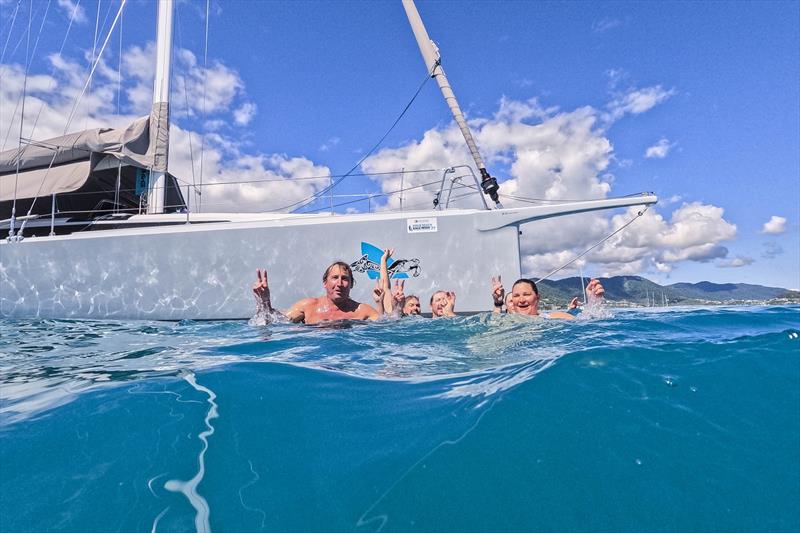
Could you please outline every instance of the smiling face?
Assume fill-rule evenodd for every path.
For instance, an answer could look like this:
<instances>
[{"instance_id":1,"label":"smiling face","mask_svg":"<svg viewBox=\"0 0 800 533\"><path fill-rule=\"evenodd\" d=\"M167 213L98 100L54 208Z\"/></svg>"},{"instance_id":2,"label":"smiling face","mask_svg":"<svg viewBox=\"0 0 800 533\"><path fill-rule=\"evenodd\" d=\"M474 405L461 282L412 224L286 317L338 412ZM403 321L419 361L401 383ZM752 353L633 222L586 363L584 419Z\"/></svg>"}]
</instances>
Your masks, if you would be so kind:
<instances>
[{"instance_id":1,"label":"smiling face","mask_svg":"<svg viewBox=\"0 0 800 533\"><path fill-rule=\"evenodd\" d=\"M353 280L352 277L352 272L345 264L344 266L337 263L329 267L324 278L323 283L327 296L331 301L336 302L348 299Z\"/></svg>"},{"instance_id":2,"label":"smiling face","mask_svg":"<svg viewBox=\"0 0 800 533\"><path fill-rule=\"evenodd\" d=\"M447 304L447 296L445 291L438 291L433 294L430 301L431 309L432 313L434 317L440 317L444 316L444 311Z\"/></svg>"},{"instance_id":3,"label":"smiling face","mask_svg":"<svg viewBox=\"0 0 800 533\"><path fill-rule=\"evenodd\" d=\"M514 310L508 310L511 313L530 315L538 315L538 308L539 298L538 293L530 282L520 280L513 285L511 296L511 302Z\"/></svg>"},{"instance_id":4,"label":"smiling face","mask_svg":"<svg viewBox=\"0 0 800 533\"><path fill-rule=\"evenodd\" d=\"M405 300L402 309L402 315L417 315L421 314L421 307L419 299L415 296L409 296L405 298Z\"/></svg>"}]
</instances>

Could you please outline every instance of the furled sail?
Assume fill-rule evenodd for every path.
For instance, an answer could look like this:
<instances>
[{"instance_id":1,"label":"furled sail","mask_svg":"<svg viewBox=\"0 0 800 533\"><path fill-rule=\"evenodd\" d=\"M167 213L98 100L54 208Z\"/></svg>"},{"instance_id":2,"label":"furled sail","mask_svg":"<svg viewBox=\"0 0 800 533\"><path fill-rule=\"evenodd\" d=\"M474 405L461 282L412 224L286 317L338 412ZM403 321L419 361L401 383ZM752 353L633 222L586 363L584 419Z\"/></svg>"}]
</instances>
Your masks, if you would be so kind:
<instances>
[{"instance_id":1,"label":"furled sail","mask_svg":"<svg viewBox=\"0 0 800 533\"><path fill-rule=\"evenodd\" d=\"M0 220L10 216L10 206L4 205L11 202L67 193L96 191L91 181L103 180L102 189L107 192L110 182L115 184L117 171L110 171L109 160L114 162L113 167L120 165L124 168L122 180L133 183L136 169L166 171L165 137L168 129L167 114L167 104L154 104L150 116L139 118L123 129L99 128L73 133L39 142L30 143L21 148L0 152ZM174 178L170 176L167 185L171 207L175 209L183 207L183 200Z\"/></svg>"}]
</instances>

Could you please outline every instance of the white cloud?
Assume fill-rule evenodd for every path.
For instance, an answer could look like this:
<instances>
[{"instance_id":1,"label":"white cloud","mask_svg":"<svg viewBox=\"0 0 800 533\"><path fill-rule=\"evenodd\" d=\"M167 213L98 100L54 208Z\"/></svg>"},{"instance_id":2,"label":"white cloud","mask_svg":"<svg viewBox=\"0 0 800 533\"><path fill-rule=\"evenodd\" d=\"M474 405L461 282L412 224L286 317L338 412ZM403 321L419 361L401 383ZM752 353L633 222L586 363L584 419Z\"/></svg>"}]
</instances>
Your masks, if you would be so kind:
<instances>
[{"instance_id":1,"label":"white cloud","mask_svg":"<svg viewBox=\"0 0 800 533\"><path fill-rule=\"evenodd\" d=\"M196 56L191 51L184 49L177 49L175 55L171 100L174 111L184 116L197 117L204 113L208 114L227 113L237 100L244 100L244 84L238 72L217 61L211 61L207 68L199 65ZM140 114L148 114L152 98L152 91L155 68L155 44L149 41L145 47L133 46L124 52L122 60L124 73L134 78L135 83L126 88L126 95L134 112ZM256 105L248 101L241 101L234 116L234 121L240 125L246 125L256 112Z\"/></svg>"},{"instance_id":2,"label":"white cloud","mask_svg":"<svg viewBox=\"0 0 800 533\"><path fill-rule=\"evenodd\" d=\"M239 136L227 136L221 131L213 131L205 135L205 149L203 161L203 211L259 211L272 210L303 200L329 183L330 169L301 156L247 152ZM130 48L124 55L125 68L133 76L124 81L123 93L129 96L121 114L116 114L117 71L103 66L96 71L96 78L76 109L69 131L100 127L126 127L137 117L148 113L152 96L152 68L147 64L152 46ZM50 58L53 76L45 76L32 72L28 76L23 136L43 140L64 134L65 118L70 114L76 97L84 87L85 63L54 55ZM208 71L213 82L208 93L209 110L215 113L213 121L219 121L219 130L224 130L224 126L256 111L241 99L245 88L237 73L216 61ZM200 183L200 146L203 141L198 133L188 131L173 120L171 127L169 170L185 183ZM18 64L1 65L4 80L0 87L0 107L3 111L0 142L8 135L7 148L16 147L24 69ZM200 109L199 90L196 81L203 75L191 53L182 53L180 62L188 71L186 85L178 84L177 110L173 115L180 117L183 87L188 90L193 114ZM185 194L195 209L198 198L184 187ZM302 179L315 176L322 178L312 180Z\"/></svg>"},{"instance_id":3,"label":"white cloud","mask_svg":"<svg viewBox=\"0 0 800 533\"><path fill-rule=\"evenodd\" d=\"M665 158L669 154L670 149L675 145L665 138L661 138L656 144L651 146L646 149L645 156L647 158L656 158L661 159Z\"/></svg>"},{"instance_id":4,"label":"white cloud","mask_svg":"<svg viewBox=\"0 0 800 533\"><path fill-rule=\"evenodd\" d=\"M608 106L611 121L621 118L624 114L640 114L650 110L658 104L662 103L675 94L675 89L666 90L660 85L650 87L630 89L627 93L617 95L615 99L610 102Z\"/></svg>"},{"instance_id":5,"label":"white cloud","mask_svg":"<svg viewBox=\"0 0 800 533\"><path fill-rule=\"evenodd\" d=\"M722 268L738 268L752 264L755 261L752 258L744 256L738 256L732 259L718 262L716 266Z\"/></svg>"},{"instance_id":6,"label":"white cloud","mask_svg":"<svg viewBox=\"0 0 800 533\"><path fill-rule=\"evenodd\" d=\"M281 154L271 155L243 155L230 164L220 164L219 160L213 162L208 177L204 182L211 185L204 187L203 198L203 211L219 211L252 212L277 210L300 201L310 196L328 184L329 168L317 165L305 157L291 157ZM316 176L320 179L306 179Z\"/></svg>"},{"instance_id":7,"label":"white cloud","mask_svg":"<svg viewBox=\"0 0 800 533\"><path fill-rule=\"evenodd\" d=\"M786 224L787 220L785 217L777 216L772 215L768 222L764 223L762 228L761 233L766 234L778 235L784 233L786 230Z\"/></svg>"},{"instance_id":8,"label":"white cloud","mask_svg":"<svg viewBox=\"0 0 800 533\"><path fill-rule=\"evenodd\" d=\"M250 102L246 102L234 111L234 119L237 125L243 126L249 124L256 113L257 109L256 104Z\"/></svg>"},{"instance_id":9,"label":"white cloud","mask_svg":"<svg viewBox=\"0 0 800 533\"><path fill-rule=\"evenodd\" d=\"M566 112L554 108L544 109L535 99L524 102L503 99L496 114L492 118L471 121L476 140L486 159L507 167L509 177L501 183L502 202L509 207L528 205L522 198L549 200L606 198L614 182L608 166L614 157L613 146L606 135L602 111L587 106ZM655 207L650 209L632 225L587 255L586 259L607 273L634 274L652 270L663 273L670 272L681 261L707 262L727 257L728 249L719 243L735 238L737 227L725 220L723 208L691 201L674 208L668 219L661 215ZM631 208L622 214L592 213L536 222L522 227L521 245L524 271L534 276L543 275L570 260L635 217L639 208ZM421 140L382 150L366 160L363 166L367 173L389 172L401 168L440 168L451 162L469 162L469 157L459 130L453 124L425 132ZM421 185L432 180L437 182L405 195L407 206L411 195L427 207L439 185L440 172L425 174L389 174L373 178L386 194L398 190L402 179L405 187ZM393 208L399 207L399 195L392 195L386 203ZM579 262L556 276L575 274ZM666 204L679 202L681 198L673 197Z\"/></svg>"},{"instance_id":10,"label":"white cloud","mask_svg":"<svg viewBox=\"0 0 800 533\"><path fill-rule=\"evenodd\" d=\"M614 148L605 131L611 125L604 110L587 106L569 110L541 106L537 100L519 101L502 99L494 116L469 121L490 168L502 169L506 179L500 184L505 206L529 205L526 199L542 201L601 198L609 196L615 179L609 168L614 159ZM199 118L201 80L208 75L207 122L217 127L205 134L203 210L260 211L277 209L304 199L328 184L329 169L301 155L267 154L249 152L238 136L226 135L226 125L250 114L243 81L235 71L216 61L204 70L191 52L181 51L177 60L186 82L176 83L176 115L181 116L185 90L189 97L189 115ZM652 207L635 223L584 258L606 273L644 273L648 268L667 273L682 261L709 261L726 257L729 251L719 243L735 237L737 227L725 220L721 207L686 202L665 217ZM470 164L471 160L458 127L453 124L429 130L420 139L382 150L365 161L362 170L372 173L391 173L372 177L384 193L416 186L402 196L404 208L428 207L442 177L442 169L454 164ZM635 208L621 214L593 213L524 225L521 244L525 271L540 276L569 260L628 221L635 214ZM101 126L121 127L149 111L152 88L151 46L129 48L123 56L124 70L133 77L125 81L123 114L116 116L116 70L99 68L96 79L76 112L72 130ZM25 130L24 135L42 139L61 134L76 95L82 90L85 64L68 58L51 58L54 69L52 77L31 73L25 123L30 125L41 107L41 115L35 134ZM201 137L173 123L169 170L186 182L199 181L199 149ZM617 119L628 113L640 113L669 97L670 92L659 88L631 93L608 108L621 110ZM2 65L4 74L0 90L0 107L12 111L19 99L23 69L18 65ZM471 175L461 172L446 175L446 183L462 174L456 185L472 186ZM454 201L461 207L480 205L476 194ZM400 195L389 196L385 204L390 207L399 208ZM401 169L435 169L428 172L397 172ZM468 189L455 189L454 198ZM324 144L331 146L337 142L334 137ZM9 127L20 122L12 116Z\"/></svg>"},{"instance_id":11,"label":"white cloud","mask_svg":"<svg viewBox=\"0 0 800 533\"><path fill-rule=\"evenodd\" d=\"M611 90L616 89L621 83L629 78L628 72L621 68L611 68L613 69L608 69L605 73L608 78L608 85Z\"/></svg>"},{"instance_id":12,"label":"white cloud","mask_svg":"<svg viewBox=\"0 0 800 533\"><path fill-rule=\"evenodd\" d=\"M58 0L58 6L65 12L66 16L71 18L78 23L85 23L87 19L84 8L77 3L70 0Z\"/></svg>"}]
</instances>

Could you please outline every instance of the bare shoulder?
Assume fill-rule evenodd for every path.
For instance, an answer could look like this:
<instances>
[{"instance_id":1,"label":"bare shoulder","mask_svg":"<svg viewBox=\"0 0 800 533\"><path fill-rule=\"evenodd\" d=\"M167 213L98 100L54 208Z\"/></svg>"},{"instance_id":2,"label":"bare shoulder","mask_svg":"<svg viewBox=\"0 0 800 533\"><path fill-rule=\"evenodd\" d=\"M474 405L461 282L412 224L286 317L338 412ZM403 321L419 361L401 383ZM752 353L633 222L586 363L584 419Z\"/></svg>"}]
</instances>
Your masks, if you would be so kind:
<instances>
[{"instance_id":1,"label":"bare shoulder","mask_svg":"<svg viewBox=\"0 0 800 533\"><path fill-rule=\"evenodd\" d=\"M554 319L573 320L576 318L571 314L566 312L560 311L554 311L547 314L548 318Z\"/></svg>"},{"instance_id":2,"label":"bare shoulder","mask_svg":"<svg viewBox=\"0 0 800 533\"><path fill-rule=\"evenodd\" d=\"M374 320L380 316L377 310L372 307L370 304L360 303L356 311L356 315L361 319L365 319Z\"/></svg>"},{"instance_id":3,"label":"bare shoulder","mask_svg":"<svg viewBox=\"0 0 800 533\"><path fill-rule=\"evenodd\" d=\"M306 316L314 307L318 299L316 298L305 298L298 301L289 308L285 314L292 322L303 322L306 320Z\"/></svg>"}]
</instances>

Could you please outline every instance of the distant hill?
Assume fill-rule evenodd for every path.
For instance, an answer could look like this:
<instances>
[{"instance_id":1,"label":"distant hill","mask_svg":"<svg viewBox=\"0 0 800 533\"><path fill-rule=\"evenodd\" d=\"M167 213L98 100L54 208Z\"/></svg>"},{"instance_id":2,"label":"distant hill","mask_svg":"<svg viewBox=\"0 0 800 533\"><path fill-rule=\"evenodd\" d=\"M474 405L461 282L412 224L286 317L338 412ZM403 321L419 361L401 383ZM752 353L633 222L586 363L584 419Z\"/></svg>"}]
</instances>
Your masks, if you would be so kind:
<instances>
[{"instance_id":1,"label":"distant hill","mask_svg":"<svg viewBox=\"0 0 800 533\"><path fill-rule=\"evenodd\" d=\"M777 299L785 299L800 302L800 292L774 287L736 283L718 284L706 281L695 283L679 283L663 286L639 276L616 276L608 278L599 278L606 290L606 298L610 301L643 306L651 305L662 306L665 302L672 304L729 303L751 301L767 301ZM572 277L559 280L546 280L539 283L542 300L547 304L562 305L573 297L581 295L581 277ZM583 278L587 283L589 278Z\"/></svg>"}]
</instances>

